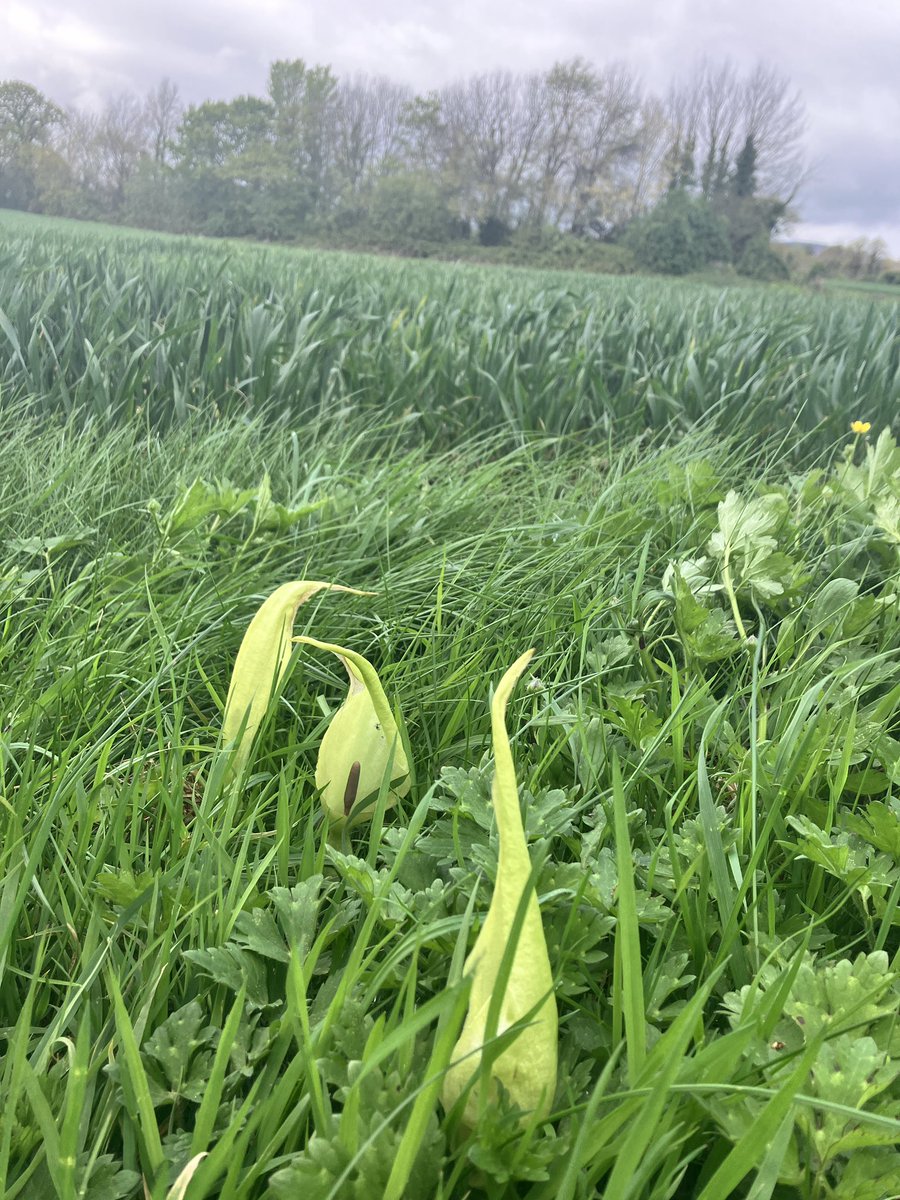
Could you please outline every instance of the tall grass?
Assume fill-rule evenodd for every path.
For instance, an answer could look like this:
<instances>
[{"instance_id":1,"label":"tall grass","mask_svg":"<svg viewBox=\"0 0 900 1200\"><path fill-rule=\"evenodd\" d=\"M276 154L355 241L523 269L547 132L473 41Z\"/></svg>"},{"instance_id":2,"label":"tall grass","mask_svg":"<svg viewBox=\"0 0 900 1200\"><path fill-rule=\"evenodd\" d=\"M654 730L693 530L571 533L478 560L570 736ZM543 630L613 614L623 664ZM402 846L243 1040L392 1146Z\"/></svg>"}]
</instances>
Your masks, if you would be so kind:
<instances>
[{"instance_id":1,"label":"tall grass","mask_svg":"<svg viewBox=\"0 0 900 1200\"><path fill-rule=\"evenodd\" d=\"M795 426L759 393L752 439L728 404L710 421L673 361L697 350L676 299L720 320L705 332L723 372L743 372L722 350L729 322L832 322L814 355L869 330L856 367L897 354L884 309L806 304L791 293L713 292L476 272L235 248L228 251L166 239L55 235L38 245L5 244L20 275L0 274L10 356L0 411L0 1189L3 1200L370 1200L589 1200L886 1200L900 1192L900 1055L895 1024L900 973L900 615L897 601L900 459L887 440L827 441L848 415L845 394L821 426L806 407ZM491 811L490 697L503 672L531 645L538 651L507 717L560 1019L559 1082L548 1122L522 1121L501 1095L468 1131L437 1102L468 1003L462 966L486 912L498 855ZM397 808L330 840L314 785L318 745L347 684L331 657L299 649L239 791L217 746L230 671L248 620L277 584L306 577L371 590L371 597L318 596L300 609L296 630L365 653L404 717L416 778ZM647 435L645 406L566 417L564 405L593 375L551 348L581 343L612 374L611 345L629 319L633 344L654 345L684 410ZM509 377L546 383L544 406L504 413L496 393L413 388L400 372L418 327L437 381L446 363L503 361L497 339L526 348ZM758 560L730 563L732 596L696 579L730 490L749 504L763 494L780 521ZM307 361L279 386L280 354L318 303ZM798 366L786 334L764 354L766 377L784 386ZM153 295L159 341L121 377L148 318ZM217 390L222 355L243 368L243 394ZM193 381L192 400L176 412L174 378ZM157 350L165 364L158 385L140 392ZM348 390L333 365L343 352L357 374ZM500 1030L486 1058L529 1030ZM263 331L280 311L283 324L269 350ZM849 412L877 420L876 396ZM672 585L673 561L696 590ZM271 393L246 380L267 369ZM219 316L192 323L192 304Z\"/></svg>"},{"instance_id":2,"label":"tall grass","mask_svg":"<svg viewBox=\"0 0 900 1200\"><path fill-rule=\"evenodd\" d=\"M4 215L0 267L0 340L5 352L0 384L5 399L26 399L37 412L87 413L105 422L144 413L155 426L185 420L193 413L279 414L297 420L361 409L396 415L415 414L415 433L448 444L464 433L502 428L512 441L532 432L606 434L612 427L682 429L713 418L727 431L766 436L783 429L817 430L824 445L856 415L882 424L895 418L900 394L900 346L895 305L751 287L728 290L650 279L620 279L402 262L120 233L113 240L88 227L82 232Z\"/></svg>"}]
</instances>

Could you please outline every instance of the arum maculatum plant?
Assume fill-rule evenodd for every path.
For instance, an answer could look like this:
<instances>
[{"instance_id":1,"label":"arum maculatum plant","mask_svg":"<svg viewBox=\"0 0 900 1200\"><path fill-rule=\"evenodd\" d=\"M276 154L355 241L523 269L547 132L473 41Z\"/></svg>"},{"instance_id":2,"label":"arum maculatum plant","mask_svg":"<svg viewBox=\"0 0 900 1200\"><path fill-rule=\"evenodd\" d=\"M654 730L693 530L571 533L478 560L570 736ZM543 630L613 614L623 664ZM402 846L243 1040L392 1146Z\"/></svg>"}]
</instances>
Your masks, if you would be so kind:
<instances>
[{"instance_id":1,"label":"arum maculatum plant","mask_svg":"<svg viewBox=\"0 0 900 1200\"><path fill-rule=\"evenodd\" d=\"M378 793L386 777L390 785L385 806L390 807L410 790L410 765L393 712L375 669L363 656L351 650L307 636L300 636L295 641L339 656L349 676L349 689L346 699L333 715L320 746L316 769L316 784L329 820L336 829L350 820L368 817L375 811Z\"/></svg>"},{"instance_id":2,"label":"arum maculatum plant","mask_svg":"<svg viewBox=\"0 0 900 1200\"><path fill-rule=\"evenodd\" d=\"M499 840L499 855L495 886L488 912L464 969L471 975L470 1005L443 1084L442 1104L449 1111L472 1084L461 1117L463 1126L476 1127L481 1106L496 1099L496 1082L502 1084L515 1106L538 1120L548 1116L556 1088L558 1044L558 1018L551 971L520 810L514 765L505 720L508 698L532 657L531 650L522 655L501 678L490 707L495 766L492 797ZM523 1020L528 1023L521 1033L482 1071L482 1055L485 1042ZM503 988L502 996L494 997L499 988Z\"/></svg>"},{"instance_id":3,"label":"arum maculatum plant","mask_svg":"<svg viewBox=\"0 0 900 1200\"><path fill-rule=\"evenodd\" d=\"M237 655L225 704L222 735L223 745L234 748L230 769L233 776L239 775L247 763L254 740L274 696L281 685L291 657L293 624L298 608L319 591L335 591L355 595L372 594L332 583L313 581L294 581L280 586L263 603L248 626Z\"/></svg>"}]
</instances>

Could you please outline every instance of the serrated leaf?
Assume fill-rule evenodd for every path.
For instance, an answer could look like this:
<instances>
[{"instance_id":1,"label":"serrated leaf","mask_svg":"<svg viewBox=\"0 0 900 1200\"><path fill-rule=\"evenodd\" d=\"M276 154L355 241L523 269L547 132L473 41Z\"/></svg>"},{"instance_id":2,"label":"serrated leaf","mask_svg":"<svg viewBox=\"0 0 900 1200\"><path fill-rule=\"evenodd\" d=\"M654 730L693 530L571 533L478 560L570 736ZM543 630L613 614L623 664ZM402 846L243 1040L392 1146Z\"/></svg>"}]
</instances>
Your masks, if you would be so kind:
<instances>
[{"instance_id":1,"label":"serrated leaf","mask_svg":"<svg viewBox=\"0 0 900 1200\"><path fill-rule=\"evenodd\" d=\"M280 926L290 951L302 960L312 944L316 929L320 892L323 882L323 875L314 875L290 888L276 887L270 893Z\"/></svg>"},{"instance_id":2,"label":"serrated leaf","mask_svg":"<svg viewBox=\"0 0 900 1200\"><path fill-rule=\"evenodd\" d=\"M232 945L186 951L184 957L192 962L215 982L225 986L235 993L246 987L248 1006L259 1008L267 1006L269 1002L266 973L262 963L252 953Z\"/></svg>"},{"instance_id":3,"label":"serrated leaf","mask_svg":"<svg viewBox=\"0 0 900 1200\"><path fill-rule=\"evenodd\" d=\"M79 1156L79 1164L90 1165L90 1173L81 1175L77 1192L78 1200L122 1200L133 1195L140 1182L140 1177L135 1171L123 1169L111 1154L103 1154L91 1162L88 1155Z\"/></svg>"},{"instance_id":4,"label":"serrated leaf","mask_svg":"<svg viewBox=\"0 0 900 1200\"><path fill-rule=\"evenodd\" d=\"M742 552L766 542L774 548L774 536L786 511L786 504L782 496L775 494L749 499L741 496L738 492L731 489L717 507L719 528L710 538L710 552L714 557L723 558L727 546Z\"/></svg>"},{"instance_id":5,"label":"serrated leaf","mask_svg":"<svg viewBox=\"0 0 900 1200\"><path fill-rule=\"evenodd\" d=\"M874 1148L854 1151L839 1178L841 1193L855 1200L883 1200L900 1195L900 1154L896 1149Z\"/></svg>"},{"instance_id":6,"label":"serrated leaf","mask_svg":"<svg viewBox=\"0 0 900 1200\"><path fill-rule=\"evenodd\" d=\"M859 582L844 578L836 578L828 582L816 596L806 613L805 618L809 629L826 632L841 625L851 608L859 593Z\"/></svg>"},{"instance_id":7,"label":"serrated leaf","mask_svg":"<svg viewBox=\"0 0 900 1200\"><path fill-rule=\"evenodd\" d=\"M266 958L285 963L289 961L290 955L288 949L272 914L266 908L255 908L240 912L235 919L232 940L244 947Z\"/></svg>"},{"instance_id":8,"label":"serrated leaf","mask_svg":"<svg viewBox=\"0 0 900 1200\"><path fill-rule=\"evenodd\" d=\"M83 527L68 533L46 537L40 536L24 538L11 538L6 541L6 547L12 552L29 556L58 554L85 544L97 533L95 528Z\"/></svg>"},{"instance_id":9,"label":"serrated leaf","mask_svg":"<svg viewBox=\"0 0 900 1200\"><path fill-rule=\"evenodd\" d=\"M867 805L863 813L849 814L843 821L849 830L900 862L900 814L897 810L897 801L892 801L889 805L875 800Z\"/></svg>"},{"instance_id":10,"label":"serrated leaf","mask_svg":"<svg viewBox=\"0 0 900 1200\"><path fill-rule=\"evenodd\" d=\"M144 1057L152 1059L161 1072L168 1089L167 1098L182 1097L199 1102L208 1076L211 1054L198 1054L202 1047L207 1046L213 1039L214 1031L204 1024L204 1015L200 1004L193 1001L169 1016L144 1043L141 1053ZM162 1097L155 1095L153 1100L158 1103Z\"/></svg>"}]
</instances>

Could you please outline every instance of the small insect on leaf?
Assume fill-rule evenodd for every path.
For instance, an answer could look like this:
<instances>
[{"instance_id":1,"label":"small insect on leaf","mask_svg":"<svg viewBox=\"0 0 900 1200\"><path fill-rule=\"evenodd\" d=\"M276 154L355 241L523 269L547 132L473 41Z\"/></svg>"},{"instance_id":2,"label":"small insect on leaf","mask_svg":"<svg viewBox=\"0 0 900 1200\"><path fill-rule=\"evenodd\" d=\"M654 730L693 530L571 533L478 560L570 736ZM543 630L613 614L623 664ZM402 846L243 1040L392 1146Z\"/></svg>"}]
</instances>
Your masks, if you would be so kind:
<instances>
[{"instance_id":1,"label":"small insect on leaf","mask_svg":"<svg viewBox=\"0 0 900 1200\"><path fill-rule=\"evenodd\" d=\"M353 814L354 819L371 816L375 808L375 800L390 762L391 788L386 799L389 807L410 790L410 766L394 716L375 669L362 655L342 647L304 636L296 638L297 642L331 652L340 658L349 676L349 689L346 699L333 716L320 746L316 770L316 783L320 791L323 805L331 822L340 826ZM372 802L360 810L359 805L372 796Z\"/></svg>"},{"instance_id":2,"label":"small insect on leaf","mask_svg":"<svg viewBox=\"0 0 900 1200\"><path fill-rule=\"evenodd\" d=\"M442 1101L445 1110L453 1107L480 1068L490 1008L521 903L526 905L500 1006L496 1032L499 1036L515 1023L528 1017L529 1024L491 1065L491 1084L499 1080L519 1110L546 1116L552 1104L556 1087L558 1046L558 1021L552 974L537 898L531 879L531 865L521 817L514 765L505 722L507 699L534 653L529 650L514 663L501 679L490 705L495 766L492 797L499 839L499 856L495 887L488 912L465 967L472 979L468 1013L443 1084ZM477 1081L467 1098L462 1117L463 1124L473 1128L477 1123L481 1100Z\"/></svg>"},{"instance_id":3,"label":"small insect on leaf","mask_svg":"<svg viewBox=\"0 0 900 1200\"><path fill-rule=\"evenodd\" d=\"M291 638L295 616L299 606L320 591L335 591L355 595L372 594L332 583L312 581L295 581L280 586L263 603L248 626L237 655L226 701L223 723L223 744L235 747L231 770L235 774L239 774L248 760L253 741L274 696L281 684L292 653Z\"/></svg>"}]
</instances>

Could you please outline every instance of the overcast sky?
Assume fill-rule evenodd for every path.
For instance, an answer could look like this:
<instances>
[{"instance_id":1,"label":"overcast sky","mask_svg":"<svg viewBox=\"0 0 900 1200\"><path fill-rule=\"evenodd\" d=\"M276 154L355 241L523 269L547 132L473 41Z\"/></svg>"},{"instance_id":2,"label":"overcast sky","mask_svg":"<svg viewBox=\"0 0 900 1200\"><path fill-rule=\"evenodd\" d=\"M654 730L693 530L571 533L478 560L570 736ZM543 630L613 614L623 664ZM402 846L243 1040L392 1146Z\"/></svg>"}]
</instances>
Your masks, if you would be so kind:
<instances>
[{"instance_id":1,"label":"overcast sky","mask_svg":"<svg viewBox=\"0 0 900 1200\"><path fill-rule=\"evenodd\" d=\"M470 73L495 69L532 70L579 54L599 64L618 59L628 62L650 88L660 89L704 54L751 67L760 58L784 71L802 91L809 114L808 148L815 170L798 203L804 219L791 236L842 242L861 235L885 237L892 254L900 258L900 0L629 0L397 0L0 0L0 78L21 78L36 85L58 102L95 106L123 90L145 91L167 74L189 102L263 91L269 61L283 57L330 64L339 76L359 72L382 74L424 90Z\"/></svg>"}]
</instances>

